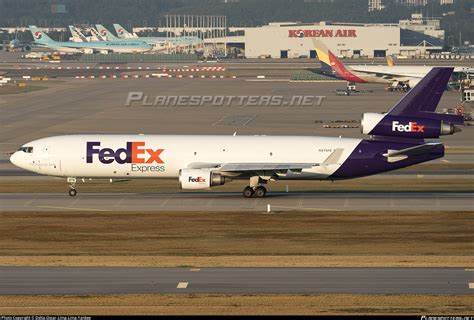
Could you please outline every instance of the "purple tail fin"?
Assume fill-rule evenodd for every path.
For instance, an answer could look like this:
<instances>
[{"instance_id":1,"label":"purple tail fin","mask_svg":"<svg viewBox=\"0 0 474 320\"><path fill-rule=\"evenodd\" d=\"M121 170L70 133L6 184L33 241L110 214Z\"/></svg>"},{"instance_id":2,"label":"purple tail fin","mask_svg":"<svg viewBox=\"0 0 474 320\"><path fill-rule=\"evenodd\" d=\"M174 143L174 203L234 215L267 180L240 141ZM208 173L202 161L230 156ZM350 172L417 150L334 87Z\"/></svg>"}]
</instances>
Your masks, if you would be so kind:
<instances>
[{"instance_id":1,"label":"purple tail fin","mask_svg":"<svg viewBox=\"0 0 474 320\"><path fill-rule=\"evenodd\" d=\"M443 94L446 89L449 80L454 68L450 67L434 67L422 80L399 101L388 113L389 115L398 116L407 116L422 117L440 120L455 124L463 124L463 118L459 116L439 114L435 113L435 111Z\"/></svg>"}]
</instances>

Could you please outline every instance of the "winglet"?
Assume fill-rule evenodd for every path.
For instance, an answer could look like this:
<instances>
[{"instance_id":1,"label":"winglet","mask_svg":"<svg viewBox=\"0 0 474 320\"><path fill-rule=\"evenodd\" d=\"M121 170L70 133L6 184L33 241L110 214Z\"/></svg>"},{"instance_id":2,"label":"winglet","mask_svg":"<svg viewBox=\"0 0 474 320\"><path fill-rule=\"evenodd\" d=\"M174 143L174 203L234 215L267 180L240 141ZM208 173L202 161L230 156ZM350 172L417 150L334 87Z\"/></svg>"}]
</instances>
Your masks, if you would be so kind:
<instances>
[{"instance_id":1,"label":"winglet","mask_svg":"<svg viewBox=\"0 0 474 320\"><path fill-rule=\"evenodd\" d=\"M325 160L322 164L324 166L331 165L335 165L339 164L339 161L344 151L344 149L342 148L336 148Z\"/></svg>"}]
</instances>

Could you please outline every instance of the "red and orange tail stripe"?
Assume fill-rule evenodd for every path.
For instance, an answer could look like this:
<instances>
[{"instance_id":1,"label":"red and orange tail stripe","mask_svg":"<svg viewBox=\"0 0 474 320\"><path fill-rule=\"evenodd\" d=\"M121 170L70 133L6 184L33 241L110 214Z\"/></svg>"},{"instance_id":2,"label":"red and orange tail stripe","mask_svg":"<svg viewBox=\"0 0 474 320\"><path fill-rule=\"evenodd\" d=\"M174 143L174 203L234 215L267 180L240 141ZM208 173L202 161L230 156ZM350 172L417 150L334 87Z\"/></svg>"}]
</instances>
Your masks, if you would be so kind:
<instances>
[{"instance_id":1,"label":"red and orange tail stripe","mask_svg":"<svg viewBox=\"0 0 474 320\"><path fill-rule=\"evenodd\" d=\"M340 76L344 79L351 82L362 83L368 83L347 69L344 65L320 40L313 40L314 45L319 59L321 63L329 66Z\"/></svg>"},{"instance_id":2,"label":"red and orange tail stripe","mask_svg":"<svg viewBox=\"0 0 474 320\"><path fill-rule=\"evenodd\" d=\"M392 56L387 56L387 65L391 67L395 66L395 64L394 60Z\"/></svg>"},{"instance_id":3,"label":"red and orange tail stripe","mask_svg":"<svg viewBox=\"0 0 474 320\"><path fill-rule=\"evenodd\" d=\"M359 77L348 70L340 60L330 51L328 51L331 64L330 64L333 69L334 70L346 80L350 82L362 83L366 83L368 82L364 80Z\"/></svg>"}]
</instances>

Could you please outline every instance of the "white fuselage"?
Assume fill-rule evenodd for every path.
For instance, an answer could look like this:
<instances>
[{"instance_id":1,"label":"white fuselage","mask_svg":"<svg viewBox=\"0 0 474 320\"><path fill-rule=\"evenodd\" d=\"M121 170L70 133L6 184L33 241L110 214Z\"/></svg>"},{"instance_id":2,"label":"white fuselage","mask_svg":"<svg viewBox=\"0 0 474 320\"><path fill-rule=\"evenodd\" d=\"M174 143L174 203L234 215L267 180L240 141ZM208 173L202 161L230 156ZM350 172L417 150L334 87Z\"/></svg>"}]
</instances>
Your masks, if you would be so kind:
<instances>
[{"instance_id":1,"label":"white fuselage","mask_svg":"<svg viewBox=\"0 0 474 320\"><path fill-rule=\"evenodd\" d=\"M316 165L298 174L290 173L280 178L285 179L324 179L336 171L360 143L361 139L324 137L294 136L209 136L187 135L115 135L101 134L99 135L75 135L59 136L35 140L23 146L33 148L31 152L16 151L11 158L12 163L22 168L41 174L64 177L93 178L163 178L178 177L180 169L185 169L197 164L256 163L274 164L285 163L311 163ZM336 148L343 150L338 163L320 166ZM126 150L128 143L135 143L133 147Z\"/></svg>"},{"instance_id":2,"label":"white fuselage","mask_svg":"<svg viewBox=\"0 0 474 320\"><path fill-rule=\"evenodd\" d=\"M393 78L422 78L431 71L434 66L392 66L370 65L350 65L349 67L353 70L365 74L380 74L387 75ZM474 73L474 69L469 67L454 67L454 73L461 72L470 73L470 74Z\"/></svg>"}]
</instances>

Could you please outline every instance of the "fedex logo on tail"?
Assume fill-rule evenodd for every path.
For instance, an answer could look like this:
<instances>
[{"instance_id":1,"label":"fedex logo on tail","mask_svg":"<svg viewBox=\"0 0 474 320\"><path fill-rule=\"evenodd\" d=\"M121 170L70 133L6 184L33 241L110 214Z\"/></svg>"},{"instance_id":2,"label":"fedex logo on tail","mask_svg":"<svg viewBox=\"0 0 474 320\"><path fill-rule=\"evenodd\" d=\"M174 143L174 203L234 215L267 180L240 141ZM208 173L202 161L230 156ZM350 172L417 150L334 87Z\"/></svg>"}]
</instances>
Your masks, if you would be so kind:
<instances>
[{"instance_id":1,"label":"fedex logo on tail","mask_svg":"<svg viewBox=\"0 0 474 320\"><path fill-rule=\"evenodd\" d=\"M424 131L424 126L418 125L418 123L416 122L410 122L406 125L402 124L401 125L399 121L392 121L392 131L397 132L406 132L423 133Z\"/></svg>"},{"instance_id":2,"label":"fedex logo on tail","mask_svg":"<svg viewBox=\"0 0 474 320\"><path fill-rule=\"evenodd\" d=\"M97 155L99 162L106 164L110 164L114 162L121 164L129 163L134 164L151 164L155 163L162 164L165 162L159 157L164 150L165 149L151 149L145 147L145 142L127 142L126 147L115 150L111 148L101 148L101 143L97 141L87 142L86 151L86 163L94 163L94 155Z\"/></svg>"}]
</instances>

